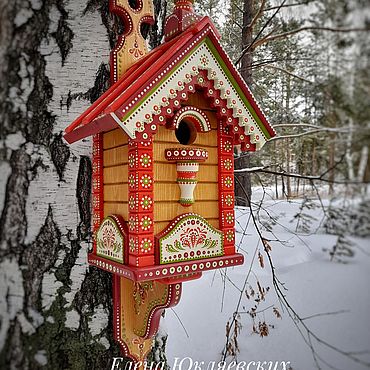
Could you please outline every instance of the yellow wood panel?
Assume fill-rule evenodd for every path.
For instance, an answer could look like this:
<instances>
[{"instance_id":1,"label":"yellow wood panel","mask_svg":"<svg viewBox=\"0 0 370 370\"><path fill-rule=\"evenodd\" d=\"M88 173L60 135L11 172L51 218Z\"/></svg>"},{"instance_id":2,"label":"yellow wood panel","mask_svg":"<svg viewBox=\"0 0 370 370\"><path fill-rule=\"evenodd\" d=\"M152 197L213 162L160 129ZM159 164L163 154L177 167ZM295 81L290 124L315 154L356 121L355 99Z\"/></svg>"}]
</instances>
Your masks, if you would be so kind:
<instances>
[{"instance_id":1,"label":"yellow wood panel","mask_svg":"<svg viewBox=\"0 0 370 370\"><path fill-rule=\"evenodd\" d=\"M105 149L103 153L104 167L116 165L121 164L127 164L128 162L128 147L126 144L125 146L121 146L116 148L106 150Z\"/></svg>"},{"instance_id":2,"label":"yellow wood panel","mask_svg":"<svg viewBox=\"0 0 370 370\"><path fill-rule=\"evenodd\" d=\"M169 221L166 221L162 222L155 222L154 227L154 234L157 234L163 230L169 223ZM217 229L219 229L219 220L217 219L207 219L207 223L208 222L214 227Z\"/></svg>"},{"instance_id":3,"label":"yellow wood panel","mask_svg":"<svg viewBox=\"0 0 370 370\"><path fill-rule=\"evenodd\" d=\"M108 203L104 202L104 217L106 217L109 215L116 214L121 215L124 219L126 222L128 219L128 203Z\"/></svg>"},{"instance_id":4,"label":"yellow wood panel","mask_svg":"<svg viewBox=\"0 0 370 370\"><path fill-rule=\"evenodd\" d=\"M187 95L189 96L188 97L187 101L182 103L184 105L191 105L207 111L216 111L216 109L210 106L210 102L208 98L204 96L204 94L200 92L196 92L192 94Z\"/></svg>"},{"instance_id":5,"label":"yellow wood panel","mask_svg":"<svg viewBox=\"0 0 370 370\"><path fill-rule=\"evenodd\" d=\"M103 134L103 150L108 149L119 146L126 145L128 144L128 137L121 128L117 128L117 129L107 132Z\"/></svg>"},{"instance_id":6,"label":"yellow wood panel","mask_svg":"<svg viewBox=\"0 0 370 370\"><path fill-rule=\"evenodd\" d=\"M127 164L123 165L105 168L103 170L103 174L104 184L106 184L127 183L128 179L128 168Z\"/></svg>"},{"instance_id":7,"label":"yellow wood panel","mask_svg":"<svg viewBox=\"0 0 370 370\"><path fill-rule=\"evenodd\" d=\"M125 202L129 201L128 200L128 184L122 184L118 185L105 185L104 188L104 201Z\"/></svg>"},{"instance_id":8,"label":"yellow wood panel","mask_svg":"<svg viewBox=\"0 0 370 370\"><path fill-rule=\"evenodd\" d=\"M164 162L168 162L165 158L165 150L171 147L171 144L167 143L155 143L154 150L154 160L157 161ZM208 152L208 159L204 162L201 163L213 164L217 164L218 153L217 152L217 147L213 147L211 148L205 148ZM185 146L178 143L179 144L174 146L174 147L179 148L184 148L188 149L189 147L190 146Z\"/></svg>"},{"instance_id":9,"label":"yellow wood panel","mask_svg":"<svg viewBox=\"0 0 370 370\"><path fill-rule=\"evenodd\" d=\"M154 177L155 181L166 182L176 182L177 177L176 164L174 163L160 163L156 162L154 168ZM199 167L199 170L197 174L197 178L198 182L207 182L211 183L214 182L218 182L218 165L206 165L202 162Z\"/></svg>"},{"instance_id":10,"label":"yellow wood panel","mask_svg":"<svg viewBox=\"0 0 370 370\"><path fill-rule=\"evenodd\" d=\"M207 219L210 218L218 218L219 212L219 203L216 201L196 201L192 206L186 207L177 202L156 202L154 205L154 217L155 221L159 222L164 221L169 221L181 214L186 213L193 212L198 214Z\"/></svg>"},{"instance_id":11,"label":"yellow wood panel","mask_svg":"<svg viewBox=\"0 0 370 370\"><path fill-rule=\"evenodd\" d=\"M154 186L154 201L178 201L180 197L180 189L177 183L162 183L156 182ZM196 187L194 192L194 196L196 201L201 200L209 200L218 201L218 183L198 183Z\"/></svg>"},{"instance_id":12,"label":"yellow wood panel","mask_svg":"<svg viewBox=\"0 0 370 370\"><path fill-rule=\"evenodd\" d=\"M217 147L217 130L210 130L212 131L201 133L197 133L197 137L195 141L189 146L195 147L197 146L206 147L210 146ZM165 142L169 145L173 145L173 142L175 147L178 145L180 145L177 139L175 134L175 130L168 129L160 125L157 132L154 137L155 144L161 142Z\"/></svg>"}]
</instances>

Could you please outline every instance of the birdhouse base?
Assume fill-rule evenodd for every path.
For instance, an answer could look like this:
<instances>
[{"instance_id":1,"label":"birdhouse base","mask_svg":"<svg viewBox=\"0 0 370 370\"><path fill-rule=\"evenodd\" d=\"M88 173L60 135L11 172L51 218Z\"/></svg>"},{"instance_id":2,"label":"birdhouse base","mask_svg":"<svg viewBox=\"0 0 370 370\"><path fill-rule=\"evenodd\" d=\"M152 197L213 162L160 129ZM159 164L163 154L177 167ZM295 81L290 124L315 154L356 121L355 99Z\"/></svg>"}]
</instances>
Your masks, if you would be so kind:
<instances>
[{"instance_id":1,"label":"birdhouse base","mask_svg":"<svg viewBox=\"0 0 370 370\"><path fill-rule=\"evenodd\" d=\"M148 353L152 347L154 337L157 332L161 316L165 308L172 307L180 301L182 284L178 283L169 285L154 281L140 282L135 282L126 278L115 275L113 277L113 288L114 316L113 320L115 340L120 344L123 355L143 364Z\"/></svg>"},{"instance_id":2,"label":"birdhouse base","mask_svg":"<svg viewBox=\"0 0 370 370\"><path fill-rule=\"evenodd\" d=\"M244 256L238 253L230 255L197 260L150 266L140 267L125 265L100 257L93 253L90 253L88 257L88 262L92 265L118 276L123 277L136 282L141 282L154 280L162 282L164 284L173 284L175 281L182 282L199 278L204 271L242 265L244 261Z\"/></svg>"},{"instance_id":3,"label":"birdhouse base","mask_svg":"<svg viewBox=\"0 0 370 370\"><path fill-rule=\"evenodd\" d=\"M115 340L120 344L123 355L137 362L143 363L152 347L154 337L158 330L160 318L165 308L173 307L180 301L182 286L182 282L200 278L203 271L239 265L243 264L244 258L242 254L236 254L214 258L143 267L128 266L99 256L90 252L87 259L90 264L113 274L113 294L114 316L113 320Z\"/></svg>"}]
</instances>

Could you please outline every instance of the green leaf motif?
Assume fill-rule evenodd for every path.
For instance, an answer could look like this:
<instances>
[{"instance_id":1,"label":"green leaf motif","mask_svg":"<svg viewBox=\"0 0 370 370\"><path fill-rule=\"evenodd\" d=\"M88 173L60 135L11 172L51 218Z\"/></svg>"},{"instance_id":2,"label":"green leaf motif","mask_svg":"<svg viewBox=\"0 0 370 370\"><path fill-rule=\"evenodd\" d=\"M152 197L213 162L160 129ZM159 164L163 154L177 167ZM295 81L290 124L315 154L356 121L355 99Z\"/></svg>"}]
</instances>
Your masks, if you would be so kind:
<instances>
[{"instance_id":1,"label":"green leaf motif","mask_svg":"<svg viewBox=\"0 0 370 370\"><path fill-rule=\"evenodd\" d=\"M206 239L203 246L202 247L202 248L211 249L215 248L217 245L218 244L216 240L208 239Z\"/></svg>"},{"instance_id":2,"label":"green leaf motif","mask_svg":"<svg viewBox=\"0 0 370 370\"><path fill-rule=\"evenodd\" d=\"M168 244L166 246L167 251L171 253L174 253L185 250L182 246L181 242L177 240L174 243L174 245Z\"/></svg>"}]
</instances>

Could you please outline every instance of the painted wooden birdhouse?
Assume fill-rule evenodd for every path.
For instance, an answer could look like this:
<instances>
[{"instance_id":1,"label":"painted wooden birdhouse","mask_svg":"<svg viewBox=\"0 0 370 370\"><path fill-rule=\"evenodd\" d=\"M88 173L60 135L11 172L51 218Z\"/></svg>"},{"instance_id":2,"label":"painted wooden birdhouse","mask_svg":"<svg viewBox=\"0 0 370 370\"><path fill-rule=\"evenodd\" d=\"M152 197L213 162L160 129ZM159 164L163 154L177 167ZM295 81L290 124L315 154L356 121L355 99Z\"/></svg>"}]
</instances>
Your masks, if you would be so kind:
<instances>
[{"instance_id":1,"label":"painted wooden birdhouse","mask_svg":"<svg viewBox=\"0 0 370 370\"><path fill-rule=\"evenodd\" d=\"M243 264L243 256L235 252L234 211L234 146L239 145L243 151L256 151L275 134L248 88L220 44L218 32L208 17L200 17L195 14L190 0L175 1L174 10L165 23L165 42L147 54L140 32L140 24L152 21L150 1L139 0L135 8L127 0L111 1L111 11L122 16L126 31L111 55L112 87L67 128L64 137L70 143L93 135L93 212L94 246L88 257L89 263L114 275L114 322L116 339L121 343L124 354L142 362L151 346L153 336L157 331L160 315L164 308L177 304L180 298L182 282L201 277L203 271Z\"/></svg>"}]
</instances>

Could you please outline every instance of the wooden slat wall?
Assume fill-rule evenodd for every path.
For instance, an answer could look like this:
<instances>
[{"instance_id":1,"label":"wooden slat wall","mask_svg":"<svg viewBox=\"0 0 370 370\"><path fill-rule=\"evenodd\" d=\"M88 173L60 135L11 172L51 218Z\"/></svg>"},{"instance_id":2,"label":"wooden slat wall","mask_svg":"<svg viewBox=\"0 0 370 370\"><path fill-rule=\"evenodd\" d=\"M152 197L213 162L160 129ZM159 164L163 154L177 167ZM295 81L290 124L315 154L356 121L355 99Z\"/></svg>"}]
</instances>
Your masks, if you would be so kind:
<instances>
[{"instance_id":1,"label":"wooden slat wall","mask_svg":"<svg viewBox=\"0 0 370 370\"><path fill-rule=\"evenodd\" d=\"M118 128L116 129L103 134L103 149L109 149L120 146L128 144L128 140L127 136L123 131L122 129Z\"/></svg>"},{"instance_id":2,"label":"wooden slat wall","mask_svg":"<svg viewBox=\"0 0 370 370\"><path fill-rule=\"evenodd\" d=\"M217 130L213 129L207 133L198 133L196 141L191 146L205 148L209 152L209 157L207 161L200 164L197 176L198 182L194 192L195 202L191 207L184 207L178 202L180 195L180 190L176 181L177 175L175 163L169 163L165 158L164 154L166 148L177 147L181 148L183 146L178 142L174 131L161 126L154 136L154 177L155 181L154 186L154 220L155 218L154 230L155 234L164 229L173 218L184 213L192 212L200 214L210 222L214 227L219 228L218 183L218 163L217 140ZM217 129L217 121L214 113L210 111L207 114L213 127Z\"/></svg>"},{"instance_id":3,"label":"wooden slat wall","mask_svg":"<svg viewBox=\"0 0 370 370\"><path fill-rule=\"evenodd\" d=\"M154 190L154 198L155 202L164 202L173 201L177 202L180 196L180 190L179 186L175 183L155 183ZM107 202L128 202L128 183L122 184L106 184L104 188L104 200ZM201 200L210 201L218 199L218 187L217 183L198 183L194 193L196 200L201 199Z\"/></svg>"},{"instance_id":4,"label":"wooden slat wall","mask_svg":"<svg viewBox=\"0 0 370 370\"><path fill-rule=\"evenodd\" d=\"M119 128L103 134L103 161L104 167L103 171L104 193L104 215L105 217L111 214L119 214L126 220L128 220L128 167L127 163L128 155L128 142L127 135Z\"/></svg>"},{"instance_id":5,"label":"wooden slat wall","mask_svg":"<svg viewBox=\"0 0 370 370\"><path fill-rule=\"evenodd\" d=\"M104 150L103 157L104 163L104 167L114 166L122 164L127 164L128 156L128 148L127 144L121 146L110 149L108 149Z\"/></svg>"},{"instance_id":6,"label":"wooden slat wall","mask_svg":"<svg viewBox=\"0 0 370 370\"><path fill-rule=\"evenodd\" d=\"M128 181L128 166L129 165L126 164L122 165L108 167L104 167L103 172L104 180L104 184L110 184L127 183Z\"/></svg>"},{"instance_id":7,"label":"wooden slat wall","mask_svg":"<svg viewBox=\"0 0 370 370\"><path fill-rule=\"evenodd\" d=\"M207 149L209 154L208 160L200 165L197 177L198 183L194 193L196 202L192 207L184 207L179 204L180 190L176 182L176 165L167 161L164 156L165 149L171 147L181 147L176 138L174 130L170 130L160 126L154 137L154 198L155 202L154 215L155 221L154 230L157 234L176 216L186 212L192 212L201 214L215 227L219 228L218 211L218 163L217 140L217 120L214 112L210 110L207 101L200 95L193 94L186 104L199 106L204 109L211 123L212 130L207 133L198 133L196 141L191 145ZM104 164L104 216L116 213L121 215L128 221L128 167L127 163L128 153L128 142L126 134L119 128L103 134Z\"/></svg>"},{"instance_id":8,"label":"wooden slat wall","mask_svg":"<svg viewBox=\"0 0 370 370\"><path fill-rule=\"evenodd\" d=\"M186 106L188 105L195 106L204 111L208 117L211 124L212 129L217 129L217 120L215 117L215 113L213 108L211 108L209 102L205 96L201 93L193 93L195 94L190 94L187 101L182 103L182 105Z\"/></svg>"}]
</instances>

